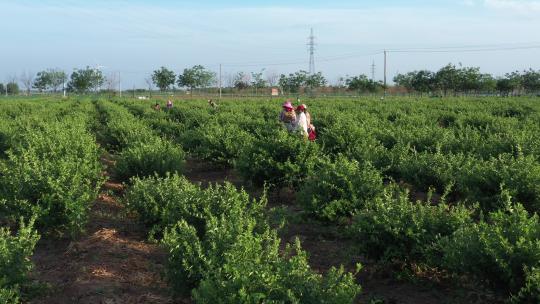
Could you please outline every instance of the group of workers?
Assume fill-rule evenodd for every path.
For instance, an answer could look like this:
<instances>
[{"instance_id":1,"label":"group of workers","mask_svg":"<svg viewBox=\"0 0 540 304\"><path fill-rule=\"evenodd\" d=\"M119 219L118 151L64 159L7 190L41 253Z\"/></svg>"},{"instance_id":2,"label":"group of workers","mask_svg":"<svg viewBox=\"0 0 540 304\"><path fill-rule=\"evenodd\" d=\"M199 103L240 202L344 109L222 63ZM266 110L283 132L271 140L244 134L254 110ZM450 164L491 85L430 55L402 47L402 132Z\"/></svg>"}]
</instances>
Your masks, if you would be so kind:
<instances>
[{"instance_id":1,"label":"group of workers","mask_svg":"<svg viewBox=\"0 0 540 304\"><path fill-rule=\"evenodd\" d=\"M295 108L289 99L282 106L283 109L279 116L279 121L283 123L286 129L291 133L296 132L300 134L304 137L312 141L316 139L316 135L315 128L311 120L311 116L307 109L307 106L304 104L300 104ZM171 99L168 99L166 106L167 110L172 109L173 103ZM209 106L214 109L218 106L216 104L211 98L208 102ZM157 101L153 108L154 110L159 111L161 110L160 104Z\"/></svg>"},{"instance_id":2,"label":"group of workers","mask_svg":"<svg viewBox=\"0 0 540 304\"><path fill-rule=\"evenodd\" d=\"M311 116L307 109L307 106L304 104L300 104L295 108L289 99L282 106L283 110L280 114L279 119L284 125L286 129L290 132L296 132L300 133L303 137L307 138L312 141L316 138L315 128L311 120Z\"/></svg>"}]
</instances>

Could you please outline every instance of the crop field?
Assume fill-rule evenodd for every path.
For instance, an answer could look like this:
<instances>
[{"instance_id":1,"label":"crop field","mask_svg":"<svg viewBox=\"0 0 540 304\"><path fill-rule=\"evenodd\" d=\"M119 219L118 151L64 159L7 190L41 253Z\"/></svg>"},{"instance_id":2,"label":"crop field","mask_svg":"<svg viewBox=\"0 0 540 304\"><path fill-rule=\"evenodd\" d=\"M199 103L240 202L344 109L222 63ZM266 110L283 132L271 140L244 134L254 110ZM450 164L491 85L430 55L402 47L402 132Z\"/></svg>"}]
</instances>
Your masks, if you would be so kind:
<instances>
[{"instance_id":1,"label":"crop field","mask_svg":"<svg viewBox=\"0 0 540 304\"><path fill-rule=\"evenodd\" d=\"M540 303L540 99L531 97L432 98L303 99L318 131L314 142L287 132L278 119L283 100L221 100L213 108L204 100L175 100L173 109L166 110L164 100L44 97L36 99L0 98L0 227L0 303L469 303ZM160 101L162 111L151 108Z\"/></svg>"}]
</instances>

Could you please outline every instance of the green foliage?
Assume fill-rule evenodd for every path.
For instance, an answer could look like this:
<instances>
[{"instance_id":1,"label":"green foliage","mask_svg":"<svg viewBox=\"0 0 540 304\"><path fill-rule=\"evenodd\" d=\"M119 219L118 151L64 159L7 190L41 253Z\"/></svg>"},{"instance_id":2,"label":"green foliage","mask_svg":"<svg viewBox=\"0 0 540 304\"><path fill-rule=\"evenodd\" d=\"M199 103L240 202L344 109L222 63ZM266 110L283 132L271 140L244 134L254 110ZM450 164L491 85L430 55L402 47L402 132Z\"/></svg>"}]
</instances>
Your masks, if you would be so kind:
<instances>
[{"instance_id":1,"label":"green foliage","mask_svg":"<svg viewBox=\"0 0 540 304\"><path fill-rule=\"evenodd\" d=\"M538 237L540 233L540 221L537 214L531 215L519 204L510 203L510 197L507 197L507 208L490 213L486 220L466 225L457 230L454 234L441 240L440 245L443 255L442 261L443 266L457 273L469 273L494 286L512 292L519 292L521 297L527 297L540 292L538 282L538 274L526 270L540 267L540 241Z\"/></svg>"},{"instance_id":2,"label":"green foliage","mask_svg":"<svg viewBox=\"0 0 540 304\"><path fill-rule=\"evenodd\" d=\"M217 123L210 123L201 128L187 131L181 136L180 141L184 147L199 159L206 160L218 165L233 165L244 149L250 144L252 137L238 126L234 124L221 125Z\"/></svg>"},{"instance_id":3,"label":"green foliage","mask_svg":"<svg viewBox=\"0 0 540 304\"><path fill-rule=\"evenodd\" d=\"M389 187L383 195L365 203L364 208L360 210L354 218L353 223L349 230L351 236L361 244L363 252L372 258L384 261L402 261L418 263L428 263L431 257L437 258L440 254L435 245L440 238L451 235L464 225L471 222L471 212L467 209L459 206L451 207L447 205L443 201L436 205L418 201L413 203L409 198L408 191L404 191L394 187Z\"/></svg>"},{"instance_id":4,"label":"green foliage","mask_svg":"<svg viewBox=\"0 0 540 304\"><path fill-rule=\"evenodd\" d=\"M181 87L189 87L192 93L194 88L205 87L209 86L215 78L215 73L206 70L202 65L196 65L191 68L184 69L183 73L178 75L178 85Z\"/></svg>"},{"instance_id":5,"label":"green foliage","mask_svg":"<svg viewBox=\"0 0 540 304\"><path fill-rule=\"evenodd\" d=\"M178 146L168 141L153 138L147 142L139 142L122 151L119 155L114 172L117 178L121 180L126 180L134 176L150 176L156 174L164 176L168 173L173 173L182 171L185 156L183 150Z\"/></svg>"},{"instance_id":6,"label":"green foliage","mask_svg":"<svg viewBox=\"0 0 540 304\"><path fill-rule=\"evenodd\" d=\"M28 274L32 268L32 264L30 258L33 253L34 248L39 238L38 234L33 227L33 218L26 225L21 218L20 226L15 236L8 227L0 228L0 299L5 301L1 303L16 303L18 296L20 286L26 283Z\"/></svg>"},{"instance_id":7,"label":"green foliage","mask_svg":"<svg viewBox=\"0 0 540 304\"><path fill-rule=\"evenodd\" d=\"M91 90L97 91L104 83L105 79L101 71L99 69L87 67L84 69L80 69L76 70L71 74L70 79L67 85L69 91L75 92L80 94L89 92Z\"/></svg>"},{"instance_id":8,"label":"green foliage","mask_svg":"<svg viewBox=\"0 0 540 304\"><path fill-rule=\"evenodd\" d=\"M350 160L343 156L339 156L335 161L323 160L318 164L301 186L300 190L297 195L297 200L305 209L321 218L328 220L335 220L343 216L348 216L352 215L362 208L367 200L371 200L382 193L383 189L383 181L380 172L368 163L361 164L354 160Z\"/></svg>"},{"instance_id":9,"label":"green foliage","mask_svg":"<svg viewBox=\"0 0 540 304\"><path fill-rule=\"evenodd\" d=\"M16 220L20 215L29 218L36 215L36 224L40 229L65 231L76 233L83 229L86 221L89 204L93 201L102 182L101 167L99 160L100 152L93 136L86 130L87 124L86 118L81 115L73 115L62 122L52 121L44 121L33 124L21 123L18 127L18 136L14 139L11 149L7 152L8 158L0 176L0 193L9 200L0 210L1 215Z\"/></svg>"},{"instance_id":10,"label":"green foliage","mask_svg":"<svg viewBox=\"0 0 540 304\"><path fill-rule=\"evenodd\" d=\"M349 90L354 91L361 93L374 93L383 89L384 85L380 82L375 82L374 80L370 79L365 75L359 75L346 79L346 84Z\"/></svg>"},{"instance_id":11,"label":"green foliage","mask_svg":"<svg viewBox=\"0 0 540 304\"><path fill-rule=\"evenodd\" d=\"M169 70L165 67L161 67L160 69L154 71L152 75L152 80L155 85L161 90L159 91L164 91L168 89L169 87L175 83L176 76L173 71Z\"/></svg>"},{"instance_id":12,"label":"green foliage","mask_svg":"<svg viewBox=\"0 0 540 304\"><path fill-rule=\"evenodd\" d=\"M317 144L306 140L298 136L290 134L284 130L278 130L264 138L254 139L251 144L242 151L237 162L237 168L246 181L250 181L257 185L261 185L265 183L280 186L285 185L298 186L308 175L314 167L316 159L319 157L320 150Z\"/></svg>"},{"instance_id":13,"label":"green foliage","mask_svg":"<svg viewBox=\"0 0 540 304\"><path fill-rule=\"evenodd\" d=\"M49 69L44 71L38 72L35 80L32 86L40 91L51 90L55 92L61 87L66 79L66 74L64 71L52 69Z\"/></svg>"},{"instance_id":14,"label":"green foliage","mask_svg":"<svg viewBox=\"0 0 540 304\"><path fill-rule=\"evenodd\" d=\"M9 82L6 84L6 88L8 95L18 95L20 91L19 86L16 82Z\"/></svg>"}]
</instances>

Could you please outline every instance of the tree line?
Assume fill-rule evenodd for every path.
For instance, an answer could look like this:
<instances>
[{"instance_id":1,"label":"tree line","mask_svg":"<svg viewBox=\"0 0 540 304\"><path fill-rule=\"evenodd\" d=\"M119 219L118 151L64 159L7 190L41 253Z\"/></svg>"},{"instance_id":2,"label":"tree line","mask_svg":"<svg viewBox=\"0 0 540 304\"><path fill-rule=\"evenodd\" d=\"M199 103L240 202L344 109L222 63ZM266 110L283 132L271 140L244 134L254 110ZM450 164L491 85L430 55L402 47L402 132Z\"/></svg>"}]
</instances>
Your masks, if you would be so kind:
<instances>
[{"instance_id":1,"label":"tree line","mask_svg":"<svg viewBox=\"0 0 540 304\"><path fill-rule=\"evenodd\" d=\"M371 79L364 75L340 77L336 83L331 85L321 72L311 74L303 70L287 74L281 74L271 71L264 73L264 69L258 72L229 74L223 79L218 79L217 74L201 65L196 65L177 74L172 70L164 67L154 70L145 81L150 92L155 85L160 91L167 91L175 87L186 88L192 94L197 88L220 88L239 91L250 89L256 94L269 87L279 87L284 94L296 94L320 91L345 92L362 94L382 92L385 88L382 82ZM468 94L498 94L503 96L540 93L540 71L530 70L510 72L499 78L487 73L482 73L478 67L464 67L460 65L449 64L436 71L420 70L397 75L393 78L395 91L403 90L410 94L441 96ZM48 69L35 74L23 73L19 79L28 95L32 89L42 92L56 92L63 90L79 94L106 91L112 92L118 90L120 82L115 73L105 77L100 69L88 67L81 69L75 69L69 76L61 69ZM20 93L19 82L16 77L12 77L5 85L0 83L0 94L16 95Z\"/></svg>"},{"instance_id":2,"label":"tree line","mask_svg":"<svg viewBox=\"0 0 540 304\"><path fill-rule=\"evenodd\" d=\"M408 93L413 93L448 96L448 95L471 94L486 94L497 93L503 96L513 95L530 94L540 92L540 70L536 71L532 69L507 73L501 77L495 77L487 73L482 73L478 67L469 67L457 66L453 64L448 64L435 72L427 70L422 70L396 75L393 79L396 85L405 88Z\"/></svg>"}]
</instances>

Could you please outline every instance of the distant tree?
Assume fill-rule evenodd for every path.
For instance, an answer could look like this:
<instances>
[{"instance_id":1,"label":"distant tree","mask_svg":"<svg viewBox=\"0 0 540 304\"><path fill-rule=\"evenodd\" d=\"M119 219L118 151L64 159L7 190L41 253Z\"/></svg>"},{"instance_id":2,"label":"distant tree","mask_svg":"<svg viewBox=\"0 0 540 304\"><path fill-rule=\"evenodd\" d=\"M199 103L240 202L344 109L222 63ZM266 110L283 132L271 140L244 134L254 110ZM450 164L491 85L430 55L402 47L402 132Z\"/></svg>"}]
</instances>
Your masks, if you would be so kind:
<instances>
[{"instance_id":1,"label":"distant tree","mask_svg":"<svg viewBox=\"0 0 540 304\"><path fill-rule=\"evenodd\" d=\"M109 94L111 94L117 90L119 82L118 74L113 72L114 73L110 73L105 79L105 83L106 89Z\"/></svg>"},{"instance_id":2,"label":"distant tree","mask_svg":"<svg viewBox=\"0 0 540 304\"><path fill-rule=\"evenodd\" d=\"M50 69L49 71L48 69L49 79L49 89L53 91L55 93L65 84L67 77L66 73L63 71L59 69Z\"/></svg>"},{"instance_id":3,"label":"distant tree","mask_svg":"<svg viewBox=\"0 0 540 304\"><path fill-rule=\"evenodd\" d=\"M496 88L499 93L503 96L507 96L512 92L514 91L515 87L515 83L509 78L506 77L502 78L502 77L497 79L496 84Z\"/></svg>"},{"instance_id":4,"label":"distant tree","mask_svg":"<svg viewBox=\"0 0 540 304\"><path fill-rule=\"evenodd\" d=\"M49 72L47 71L42 71L37 73L36 78L33 84L33 88L37 89L40 92L47 90L50 85L51 81Z\"/></svg>"},{"instance_id":5,"label":"distant tree","mask_svg":"<svg viewBox=\"0 0 540 304\"><path fill-rule=\"evenodd\" d=\"M18 95L19 93L19 87L17 83L12 81L12 82L7 83L6 88L8 95Z\"/></svg>"},{"instance_id":6,"label":"distant tree","mask_svg":"<svg viewBox=\"0 0 540 304\"><path fill-rule=\"evenodd\" d=\"M412 85L413 89L421 93L429 93L433 92L436 88L436 78L435 73L432 72L427 70L422 70L414 72L412 80Z\"/></svg>"},{"instance_id":7,"label":"distant tree","mask_svg":"<svg viewBox=\"0 0 540 304\"><path fill-rule=\"evenodd\" d=\"M255 89L255 93L257 94L259 89L262 89L266 87L267 86L267 82L266 81L263 77L263 71L262 71L258 73L252 72L251 75L251 83L250 81L251 86Z\"/></svg>"},{"instance_id":8,"label":"distant tree","mask_svg":"<svg viewBox=\"0 0 540 304\"><path fill-rule=\"evenodd\" d=\"M266 74L266 81L270 87L272 87L276 85L278 81L279 77L279 73L278 75L276 71L267 71Z\"/></svg>"},{"instance_id":9,"label":"distant tree","mask_svg":"<svg viewBox=\"0 0 540 304\"><path fill-rule=\"evenodd\" d=\"M43 91L50 90L56 93L61 86L65 83L66 78L66 74L64 71L57 69L49 69L44 71L38 72L33 84L33 88L37 89L41 92Z\"/></svg>"},{"instance_id":10,"label":"distant tree","mask_svg":"<svg viewBox=\"0 0 540 304\"><path fill-rule=\"evenodd\" d=\"M414 90L413 83L413 79L415 75L415 72L410 72L406 74L397 74L393 79L394 83L395 83L399 86L403 87L408 91L406 92L410 93Z\"/></svg>"},{"instance_id":11,"label":"distant tree","mask_svg":"<svg viewBox=\"0 0 540 304\"><path fill-rule=\"evenodd\" d=\"M68 90L79 93L86 93L93 89L95 92L103 85L105 79L104 78L101 71L97 69L91 68L88 66L84 69L76 69L71 75L70 80L68 84Z\"/></svg>"},{"instance_id":12,"label":"distant tree","mask_svg":"<svg viewBox=\"0 0 540 304\"><path fill-rule=\"evenodd\" d=\"M507 78L509 80L512 87L512 92L517 91L518 94L522 92L521 91L523 87L523 81L522 74L518 71L513 71L515 72L507 73L505 74L505 78Z\"/></svg>"},{"instance_id":13,"label":"distant tree","mask_svg":"<svg viewBox=\"0 0 540 304\"><path fill-rule=\"evenodd\" d=\"M191 68L187 68L183 70L183 73L178 75L178 80L177 82L179 86L189 88L192 94L195 88L207 87L211 85L215 79L215 73L207 70L201 65L196 65Z\"/></svg>"},{"instance_id":14,"label":"distant tree","mask_svg":"<svg viewBox=\"0 0 540 304\"><path fill-rule=\"evenodd\" d=\"M490 74L485 73L487 74L481 74L479 79L480 85L480 91L485 92L492 92L496 90L497 82L497 80Z\"/></svg>"},{"instance_id":15,"label":"distant tree","mask_svg":"<svg viewBox=\"0 0 540 304\"><path fill-rule=\"evenodd\" d=\"M4 95L5 93L5 87L3 83L0 83L0 96Z\"/></svg>"},{"instance_id":16,"label":"distant tree","mask_svg":"<svg viewBox=\"0 0 540 304\"><path fill-rule=\"evenodd\" d=\"M300 88L304 87L308 78L308 74L305 70L301 70L294 73L289 74L288 76L281 74L278 83L281 88L285 91L291 93L296 93L300 91Z\"/></svg>"},{"instance_id":17,"label":"distant tree","mask_svg":"<svg viewBox=\"0 0 540 304\"><path fill-rule=\"evenodd\" d=\"M26 91L26 95L29 95L34 81L34 74L31 72L27 72L25 71L20 77L21 82L23 85Z\"/></svg>"},{"instance_id":18,"label":"distant tree","mask_svg":"<svg viewBox=\"0 0 540 304\"><path fill-rule=\"evenodd\" d=\"M247 89L250 85L251 81L251 77L250 75L243 72L238 72L234 77L234 83L233 85L236 89L241 90Z\"/></svg>"},{"instance_id":19,"label":"distant tree","mask_svg":"<svg viewBox=\"0 0 540 304\"><path fill-rule=\"evenodd\" d=\"M482 76L478 67L465 67L457 70L457 82L455 90L460 91L465 93L476 92L480 89L481 85L480 81Z\"/></svg>"},{"instance_id":20,"label":"distant tree","mask_svg":"<svg viewBox=\"0 0 540 304\"><path fill-rule=\"evenodd\" d=\"M306 86L312 89L315 88L322 87L326 85L327 81L323 75L322 76L322 72L318 72L307 76L305 80L305 86Z\"/></svg>"},{"instance_id":21,"label":"distant tree","mask_svg":"<svg viewBox=\"0 0 540 304\"><path fill-rule=\"evenodd\" d=\"M159 91L164 91L168 89L169 87L175 83L176 76L173 71L169 70L165 67L161 67L159 70L155 70L152 75L152 80L156 86L161 90Z\"/></svg>"},{"instance_id":22,"label":"distant tree","mask_svg":"<svg viewBox=\"0 0 540 304\"><path fill-rule=\"evenodd\" d=\"M443 92L444 96L447 96L449 91L453 91L455 92L458 86L459 78L459 72L455 65L449 64L439 70L435 75L436 83L438 88Z\"/></svg>"},{"instance_id":23,"label":"distant tree","mask_svg":"<svg viewBox=\"0 0 540 304\"><path fill-rule=\"evenodd\" d=\"M522 85L524 89L527 93L531 93L538 92L540 91L540 71L535 71L531 69L524 71L522 75L521 74Z\"/></svg>"},{"instance_id":24,"label":"distant tree","mask_svg":"<svg viewBox=\"0 0 540 304\"><path fill-rule=\"evenodd\" d=\"M378 91L383 88L383 84L379 82L376 82L369 78L365 75L360 75L358 76L351 77L346 80L346 84L349 90L354 91L361 93L374 93Z\"/></svg>"},{"instance_id":25,"label":"distant tree","mask_svg":"<svg viewBox=\"0 0 540 304\"><path fill-rule=\"evenodd\" d=\"M145 82L148 87L148 91L149 91L151 97L153 86L153 82L151 77L147 77L146 79L145 77Z\"/></svg>"}]
</instances>

